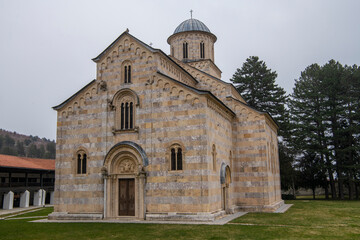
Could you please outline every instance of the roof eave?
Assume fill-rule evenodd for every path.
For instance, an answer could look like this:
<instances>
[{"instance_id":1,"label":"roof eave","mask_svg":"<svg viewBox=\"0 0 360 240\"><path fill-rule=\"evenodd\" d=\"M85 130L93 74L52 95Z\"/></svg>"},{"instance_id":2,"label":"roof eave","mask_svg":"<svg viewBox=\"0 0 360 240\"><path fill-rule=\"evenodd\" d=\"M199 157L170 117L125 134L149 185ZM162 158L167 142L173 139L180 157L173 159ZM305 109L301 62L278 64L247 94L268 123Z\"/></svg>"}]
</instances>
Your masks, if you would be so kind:
<instances>
[{"instance_id":1,"label":"roof eave","mask_svg":"<svg viewBox=\"0 0 360 240\"><path fill-rule=\"evenodd\" d=\"M66 103L70 101L74 98L81 92L89 86L94 82L97 80L95 79L93 80L78 91L70 97L60 104L51 108L55 109L53 110L58 110L62 108Z\"/></svg>"}]
</instances>

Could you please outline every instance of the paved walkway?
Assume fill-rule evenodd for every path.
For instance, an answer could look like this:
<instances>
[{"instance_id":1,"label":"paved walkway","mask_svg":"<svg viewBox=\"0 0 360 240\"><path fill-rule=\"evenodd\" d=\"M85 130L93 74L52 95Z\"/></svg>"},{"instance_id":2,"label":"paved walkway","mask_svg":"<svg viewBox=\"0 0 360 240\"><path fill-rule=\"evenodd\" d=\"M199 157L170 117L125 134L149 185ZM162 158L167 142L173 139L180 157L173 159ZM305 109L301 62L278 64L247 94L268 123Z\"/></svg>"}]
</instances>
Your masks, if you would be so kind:
<instances>
[{"instance_id":1,"label":"paved walkway","mask_svg":"<svg viewBox=\"0 0 360 240\"><path fill-rule=\"evenodd\" d=\"M13 216L21 214L23 214L23 212L30 212L34 210L36 210L43 207L44 206L31 206L24 208L20 208L20 207L7 210L3 209L0 209L0 218L4 215L12 214L11 215ZM54 205L45 205L45 207L51 207Z\"/></svg>"},{"instance_id":2,"label":"paved walkway","mask_svg":"<svg viewBox=\"0 0 360 240\"><path fill-rule=\"evenodd\" d=\"M287 211L293 204L284 204L284 205L277 209L274 213L283 213Z\"/></svg>"},{"instance_id":3,"label":"paved walkway","mask_svg":"<svg viewBox=\"0 0 360 240\"><path fill-rule=\"evenodd\" d=\"M169 221L137 220L52 220L44 219L32 221L32 222L45 223L75 223L84 222L89 223L93 222L102 223L129 223L150 224L183 224L204 225L223 225L231 221L236 218L237 218L246 214L248 212L237 212L237 213L229 215L225 215L225 216L212 222L200 222L196 221L192 222L188 221Z\"/></svg>"}]
</instances>

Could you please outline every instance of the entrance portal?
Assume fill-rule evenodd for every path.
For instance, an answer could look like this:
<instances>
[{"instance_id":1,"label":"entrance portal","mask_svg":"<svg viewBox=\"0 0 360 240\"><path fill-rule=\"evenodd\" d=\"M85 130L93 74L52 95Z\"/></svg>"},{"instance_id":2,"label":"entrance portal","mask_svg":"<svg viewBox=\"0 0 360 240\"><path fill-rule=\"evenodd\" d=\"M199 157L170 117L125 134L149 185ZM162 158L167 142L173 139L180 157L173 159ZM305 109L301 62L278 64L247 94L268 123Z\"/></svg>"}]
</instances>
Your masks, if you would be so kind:
<instances>
[{"instance_id":1,"label":"entrance portal","mask_svg":"<svg viewBox=\"0 0 360 240\"><path fill-rule=\"evenodd\" d=\"M148 160L145 153L141 147L135 143L126 141L117 144L110 149L105 158L104 165L101 170L104 180L104 218L109 219L118 219L126 217L145 219L145 203L144 199L145 187L145 181L146 175L145 168L148 164Z\"/></svg>"},{"instance_id":2,"label":"entrance portal","mask_svg":"<svg viewBox=\"0 0 360 240\"><path fill-rule=\"evenodd\" d=\"M135 216L135 180L133 179L119 179L119 216Z\"/></svg>"}]
</instances>

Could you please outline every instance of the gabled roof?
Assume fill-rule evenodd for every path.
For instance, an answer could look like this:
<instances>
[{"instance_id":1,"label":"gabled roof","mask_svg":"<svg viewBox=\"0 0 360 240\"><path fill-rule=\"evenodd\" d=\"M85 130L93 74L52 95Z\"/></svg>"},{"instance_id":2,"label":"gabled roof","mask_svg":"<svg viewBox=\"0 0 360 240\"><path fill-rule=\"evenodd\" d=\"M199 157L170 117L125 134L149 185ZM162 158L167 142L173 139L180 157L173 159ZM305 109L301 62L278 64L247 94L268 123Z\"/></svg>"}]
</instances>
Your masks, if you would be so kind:
<instances>
[{"instance_id":1,"label":"gabled roof","mask_svg":"<svg viewBox=\"0 0 360 240\"><path fill-rule=\"evenodd\" d=\"M276 126L278 129L279 127L279 126L277 122L273 118L270 114L271 113L260 111L249 105L240 101L237 99L230 96L226 97L229 98L230 98L249 108L258 113L262 115L267 115Z\"/></svg>"},{"instance_id":2,"label":"gabled roof","mask_svg":"<svg viewBox=\"0 0 360 240\"><path fill-rule=\"evenodd\" d=\"M241 95L240 91L235 87L232 83L226 82L225 81L214 76L197 68L194 67L186 63L183 64L187 64L190 68L192 68L202 73L203 74L204 74L211 78L221 82L225 84L229 85L239 94L241 98L245 101ZM170 57L171 59L173 58L171 57ZM174 59L173 61L175 61Z\"/></svg>"},{"instance_id":3,"label":"gabled roof","mask_svg":"<svg viewBox=\"0 0 360 240\"><path fill-rule=\"evenodd\" d=\"M196 92L197 93L201 95L208 95L212 97L213 99L224 107L234 116L236 116L236 114L228 107L219 99L209 91L203 90L198 89L190 86L179 81L159 71L157 71L157 73L163 76L168 78L173 81L191 90Z\"/></svg>"},{"instance_id":4,"label":"gabled roof","mask_svg":"<svg viewBox=\"0 0 360 240\"><path fill-rule=\"evenodd\" d=\"M103 51L96 57L92 59L94 62L98 62L104 54L105 54L116 44L119 39L126 35L128 35L136 41L145 48L154 53L156 52L161 54L166 58L172 62L177 66L187 75L195 82L198 83L198 81L189 73L184 69L183 68L160 49L154 48L148 45L134 36L132 35L127 31L125 31Z\"/></svg>"},{"instance_id":5,"label":"gabled roof","mask_svg":"<svg viewBox=\"0 0 360 240\"><path fill-rule=\"evenodd\" d=\"M30 158L14 156L0 154L0 167L15 168L37 169L40 170L55 170L55 159L48 159Z\"/></svg>"},{"instance_id":6,"label":"gabled roof","mask_svg":"<svg viewBox=\"0 0 360 240\"><path fill-rule=\"evenodd\" d=\"M67 103L73 99L81 92L97 80L95 79L94 79L74 94L66 100L60 104L51 108L55 109L53 110L58 110L62 108Z\"/></svg>"},{"instance_id":7,"label":"gabled roof","mask_svg":"<svg viewBox=\"0 0 360 240\"><path fill-rule=\"evenodd\" d=\"M129 33L128 30L126 30L117 38L103 51L96 57L92 59L95 63L96 62L110 49L115 45L117 41L125 35L128 35L135 39L138 42L144 47L147 49L152 52L156 51L157 49L151 47Z\"/></svg>"}]
</instances>

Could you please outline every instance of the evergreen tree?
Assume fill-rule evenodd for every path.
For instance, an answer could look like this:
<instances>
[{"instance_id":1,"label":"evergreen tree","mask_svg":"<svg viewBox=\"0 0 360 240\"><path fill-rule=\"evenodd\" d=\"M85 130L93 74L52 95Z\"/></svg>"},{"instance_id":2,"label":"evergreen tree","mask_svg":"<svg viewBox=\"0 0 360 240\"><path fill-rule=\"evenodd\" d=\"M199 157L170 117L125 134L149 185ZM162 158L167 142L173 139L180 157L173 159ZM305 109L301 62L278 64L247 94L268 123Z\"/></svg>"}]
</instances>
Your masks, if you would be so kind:
<instances>
[{"instance_id":1,"label":"evergreen tree","mask_svg":"<svg viewBox=\"0 0 360 240\"><path fill-rule=\"evenodd\" d=\"M39 150L35 144L33 143L28 147L27 156L27 157L34 158L38 158L39 154Z\"/></svg>"},{"instance_id":2,"label":"evergreen tree","mask_svg":"<svg viewBox=\"0 0 360 240\"><path fill-rule=\"evenodd\" d=\"M344 67L338 62L332 60L320 68L316 63L308 67L301 73L301 77L296 81L294 91L292 95L291 108L293 128L293 134L292 145L298 150L299 162L305 161L301 156L308 156L314 154L314 157L320 159L317 171L322 174L319 176L325 176L321 184L325 189L327 196L327 179L329 179L333 199L336 195L334 181L333 177L336 176L338 182L339 198L344 199L344 184L348 183L350 198L359 196L358 188L359 170L359 133L360 129L359 112L360 79L359 68L356 66L350 67L346 66Z\"/></svg>"},{"instance_id":3,"label":"evergreen tree","mask_svg":"<svg viewBox=\"0 0 360 240\"><path fill-rule=\"evenodd\" d=\"M17 156L26 156L24 145L24 143L19 141L18 142L17 140L16 145Z\"/></svg>"},{"instance_id":4,"label":"evergreen tree","mask_svg":"<svg viewBox=\"0 0 360 240\"><path fill-rule=\"evenodd\" d=\"M4 139L2 135L0 135L0 151L1 153L1 149L4 144Z\"/></svg>"}]
</instances>

